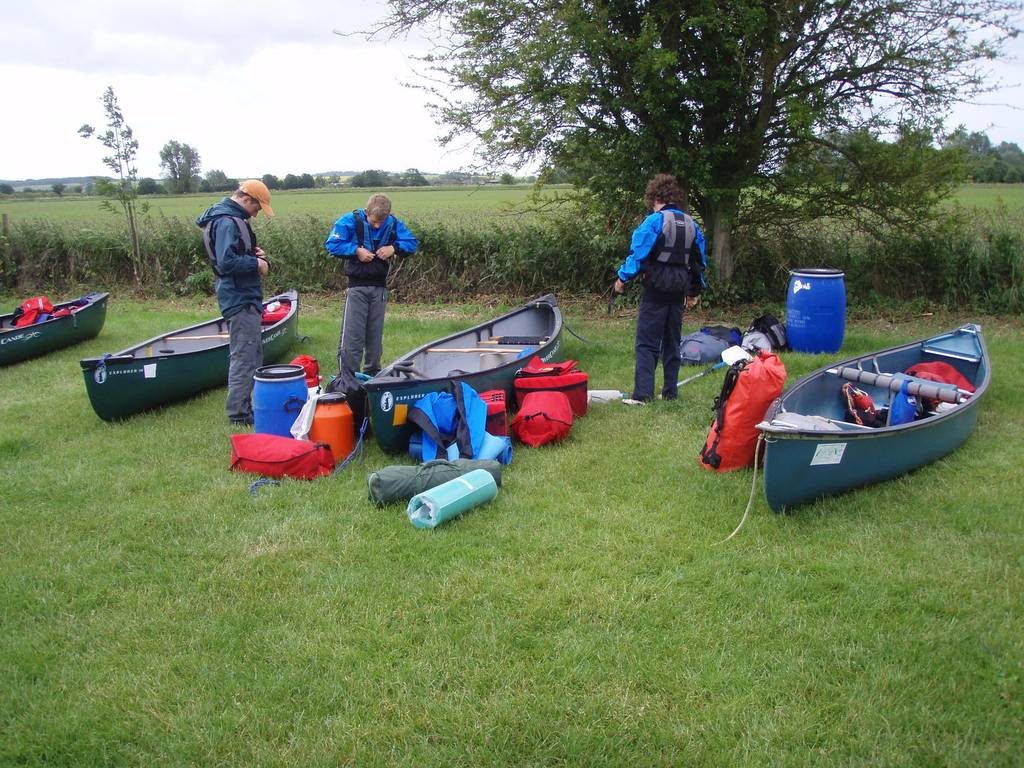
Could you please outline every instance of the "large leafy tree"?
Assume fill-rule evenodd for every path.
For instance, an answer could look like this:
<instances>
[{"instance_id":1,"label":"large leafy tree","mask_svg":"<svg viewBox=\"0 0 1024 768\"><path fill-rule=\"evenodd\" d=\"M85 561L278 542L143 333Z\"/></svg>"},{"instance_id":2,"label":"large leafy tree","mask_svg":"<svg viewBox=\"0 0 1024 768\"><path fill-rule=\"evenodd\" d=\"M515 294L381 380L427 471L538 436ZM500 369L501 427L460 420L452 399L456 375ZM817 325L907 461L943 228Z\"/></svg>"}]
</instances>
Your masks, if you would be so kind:
<instances>
[{"instance_id":1,"label":"large leafy tree","mask_svg":"<svg viewBox=\"0 0 1024 768\"><path fill-rule=\"evenodd\" d=\"M426 60L444 85L435 89L440 115L450 128L449 140L467 132L480 138L485 161L495 165L539 161L567 172L572 181L593 193L606 212L636 212L644 182L656 172L674 172L689 190L689 203L709 228L720 275L732 274L731 236L738 225L770 217L756 214L775 201L775 218L810 215L804 203L825 196L830 214L855 211L863 218L892 214L891 206L912 202L901 218L911 221L928 202L913 201L901 182L867 150L882 137L906 143L914 152L894 152L901 174L919 174L934 157L921 146L921 136L931 136L951 102L983 89L983 63L997 54L1002 40L1011 32L1018 3L999 0L399 0L389 0L390 13L376 32L400 34L424 25L437 25L430 39L445 40ZM824 157L850 166L844 182L821 172L799 175ZM917 190L941 188L955 174L931 171L931 180L914 185Z\"/></svg>"},{"instance_id":2,"label":"large leafy tree","mask_svg":"<svg viewBox=\"0 0 1024 768\"><path fill-rule=\"evenodd\" d=\"M160 164L167 174L168 186L172 192L183 193L198 191L201 181L201 159L197 150L189 144L171 140L160 151Z\"/></svg>"}]
</instances>

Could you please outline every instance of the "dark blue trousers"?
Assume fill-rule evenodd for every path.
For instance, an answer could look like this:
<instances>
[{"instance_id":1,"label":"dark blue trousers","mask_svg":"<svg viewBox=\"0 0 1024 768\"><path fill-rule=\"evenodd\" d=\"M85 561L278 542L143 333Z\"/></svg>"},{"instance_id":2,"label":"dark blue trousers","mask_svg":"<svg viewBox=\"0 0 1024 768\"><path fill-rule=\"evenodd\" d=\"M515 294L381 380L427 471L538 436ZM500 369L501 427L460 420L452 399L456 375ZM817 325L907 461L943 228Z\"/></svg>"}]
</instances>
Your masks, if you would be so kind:
<instances>
[{"instance_id":1,"label":"dark blue trousers","mask_svg":"<svg viewBox=\"0 0 1024 768\"><path fill-rule=\"evenodd\" d=\"M664 379L662 391L663 398L672 399L676 397L680 360L679 350L683 310L683 300L667 304L651 302L645 295L640 303L636 329L634 390L631 397L637 400L652 400L654 395L655 371L659 357L662 362Z\"/></svg>"}]
</instances>

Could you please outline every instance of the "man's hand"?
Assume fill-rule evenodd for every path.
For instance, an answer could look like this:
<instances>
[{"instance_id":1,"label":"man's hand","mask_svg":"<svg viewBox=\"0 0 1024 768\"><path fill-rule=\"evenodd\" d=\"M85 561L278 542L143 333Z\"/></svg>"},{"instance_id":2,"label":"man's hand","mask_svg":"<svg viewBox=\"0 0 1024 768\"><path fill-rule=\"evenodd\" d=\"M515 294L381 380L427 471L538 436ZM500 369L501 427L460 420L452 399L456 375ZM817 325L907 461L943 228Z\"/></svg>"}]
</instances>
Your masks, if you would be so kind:
<instances>
[{"instance_id":1,"label":"man's hand","mask_svg":"<svg viewBox=\"0 0 1024 768\"><path fill-rule=\"evenodd\" d=\"M377 257L378 257L385 261L395 254L395 247L388 245L380 247L376 252Z\"/></svg>"},{"instance_id":2,"label":"man's hand","mask_svg":"<svg viewBox=\"0 0 1024 768\"><path fill-rule=\"evenodd\" d=\"M374 253L365 248L361 246L356 249L356 255L359 261L365 263L371 262L374 258Z\"/></svg>"},{"instance_id":3,"label":"man's hand","mask_svg":"<svg viewBox=\"0 0 1024 768\"><path fill-rule=\"evenodd\" d=\"M254 250L254 255L258 258L262 258L265 260L270 261L266 257L265 253L261 247L257 246Z\"/></svg>"},{"instance_id":4,"label":"man's hand","mask_svg":"<svg viewBox=\"0 0 1024 768\"><path fill-rule=\"evenodd\" d=\"M687 296L685 300L685 304L686 308L692 308L696 306L699 302L700 298L699 296Z\"/></svg>"},{"instance_id":5,"label":"man's hand","mask_svg":"<svg viewBox=\"0 0 1024 768\"><path fill-rule=\"evenodd\" d=\"M257 257L258 269L260 275L265 276L268 272L268 263L265 259L261 257Z\"/></svg>"},{"instance_id":6,"label":"man's hand","mask_svg":"<svg viewBox=\"0 0 1024 768\"><path fill-rule=\"evenodd\" d=\"M613 292L620 295L624 294L625 288L625 284L622 280L617 278L614 284L613 288Z\"/></svg>"}]
</instances>

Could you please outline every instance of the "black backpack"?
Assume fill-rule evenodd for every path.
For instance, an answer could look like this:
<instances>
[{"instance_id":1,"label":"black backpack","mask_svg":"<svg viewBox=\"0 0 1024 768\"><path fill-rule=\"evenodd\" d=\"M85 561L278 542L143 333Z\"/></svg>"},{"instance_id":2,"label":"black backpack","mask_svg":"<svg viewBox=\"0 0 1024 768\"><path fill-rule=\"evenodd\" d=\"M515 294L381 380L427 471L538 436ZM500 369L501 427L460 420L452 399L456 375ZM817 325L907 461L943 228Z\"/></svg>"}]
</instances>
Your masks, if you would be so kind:
<instances>
[{"instance_id":1,"label":"black backpack","mask_svg":"<svg viewBox=\"0 0 1024 768\"><path fill-rule=\"evenodd\" d=\"M765 314L753 319L748 331L755 331L764 334L770 342L774 351L782 350L787 348L787 337L785 324L780 321L775 317L769 314Z\"/></svg>"}]
</instances>

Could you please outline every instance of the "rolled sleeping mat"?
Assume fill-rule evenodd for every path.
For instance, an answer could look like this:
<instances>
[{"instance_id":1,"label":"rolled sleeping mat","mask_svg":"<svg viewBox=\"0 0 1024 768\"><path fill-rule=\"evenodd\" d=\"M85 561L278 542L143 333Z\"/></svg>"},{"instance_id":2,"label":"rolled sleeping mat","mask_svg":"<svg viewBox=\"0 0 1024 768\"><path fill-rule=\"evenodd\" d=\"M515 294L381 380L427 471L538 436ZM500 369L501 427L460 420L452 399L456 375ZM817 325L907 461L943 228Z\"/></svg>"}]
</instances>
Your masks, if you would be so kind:
<instances>
[{"instance_id":1,"label":"rolled sleeping mat","mask_svg":"<svg viewBox=\"0 0 1024 768\"><path fill-rule=\"evenodd\" d=\"M485 460L495 460L502 464L506 465L511 463L513 456L513 450L511 437L507 436L495 436L488 432L485 432L478 459Z\"/></svg>"},{"instance_id":2,"label":"rolled sleeping mat","mask_svg":"<svg viewBox=\"0 0 1024 768\"><path fill-rule=\"evenodd\" d=\"M441 459L415 466L403 465L386 466L368 476L368 498L379 506L398 501L407 502L411 497L477 469L481 469L490 473L499 487L502 481L502 466L496 461L462 459L452 462Z\"/></svg>"},{"instance_id":3,"label":"rolled sleeping mat","mask_svg":"<svg viewBox=\"0 0 1024 768\"><path fill-rule=\"evenodd\" d=\"M409 501L407 511L410 521L416 528L434 528L466 511L495 498L497 494L497 486L493 476L485 470L475 470L415 496Z\"/></svg>"},{"instance_id":4,"label":"rolled sleeping mat","mask_svg":"<svg viewBox=\"0 0 1024 768\"><path fill-rule=\"evenodd\" d=\"M971 393L965 390L961 390L952 384L943 384L915 378L905 374L875 373L848 366L830 370L844 379L855 382L890 390L895 393L900 392L904 382L908 382L907 394L914 396L956 404L960 402L965 397L969 397Z\"/></svg>"}]
</instances>

